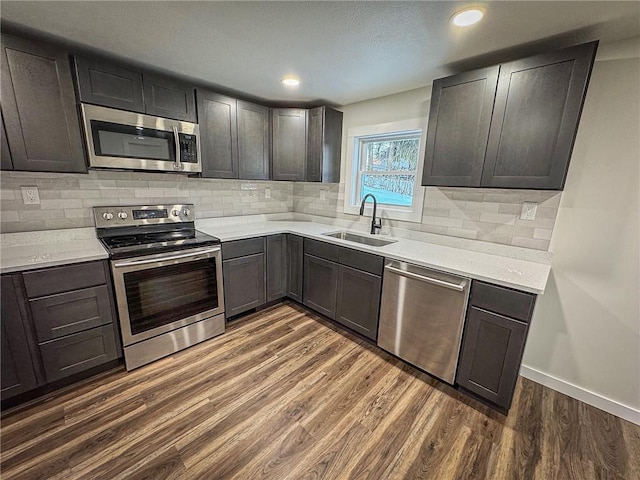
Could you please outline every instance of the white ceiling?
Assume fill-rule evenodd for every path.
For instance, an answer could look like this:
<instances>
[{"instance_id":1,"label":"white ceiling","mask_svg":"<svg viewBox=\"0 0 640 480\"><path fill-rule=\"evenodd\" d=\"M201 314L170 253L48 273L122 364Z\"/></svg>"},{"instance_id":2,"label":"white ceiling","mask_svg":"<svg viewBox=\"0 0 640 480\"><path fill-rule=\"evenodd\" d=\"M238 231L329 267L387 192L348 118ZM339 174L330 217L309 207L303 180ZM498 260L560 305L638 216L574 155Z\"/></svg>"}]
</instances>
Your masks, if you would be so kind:
<instances>
[{"instance_id":1,"label":"white ceiling","mask_svg":"<svg viewBox=\"0 0 640 480\"><path fill-rule=\"evenodd\" d=\"M474 66L473 59L479 64L514 56L516 46L547 39L546 45L560 46L595 39L613 41L640 35L640 1L617 2L607 1L482 2L487 11L485 19L477 25L463 29L451 25L450 16L468 3L447 1L407 2L332 2L318 1L294 2L88 1L2 1L0 16L7 25L16 24L57 36L77 44L131 59L140 64L176 72L189 77L272 101L308 102L320 100L341 105L430 85L432 80L463 67ZM282 86L279 79L288 74L298 75L303 84L293 91ZM528 46L530 51L541 48L540 43ZM504 49L499 56L489 54Z\"/></svg>"}]
</instances>

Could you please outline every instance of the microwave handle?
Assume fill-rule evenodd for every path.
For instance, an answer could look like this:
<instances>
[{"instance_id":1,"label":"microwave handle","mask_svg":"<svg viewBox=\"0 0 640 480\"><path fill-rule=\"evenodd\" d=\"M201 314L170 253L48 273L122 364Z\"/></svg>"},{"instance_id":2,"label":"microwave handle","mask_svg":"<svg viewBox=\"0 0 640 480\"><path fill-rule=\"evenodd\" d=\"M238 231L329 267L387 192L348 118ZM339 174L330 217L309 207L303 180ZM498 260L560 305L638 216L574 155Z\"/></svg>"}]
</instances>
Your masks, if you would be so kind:
<instances>
[{"instance_id":1,"label":"microwave handle","mask_svg":"<svg viewBox=\"0 0 640 480\"><path fill-rule=\"evenodd\" d=\"M180 145L178 128L174 125L172 128L175 139L174 141L175 147L175 154L176 158L174 168L176 170L180 170L182 169L181 160L180 155L181 157L181 150Z\"/></svg>"}]
</instances>

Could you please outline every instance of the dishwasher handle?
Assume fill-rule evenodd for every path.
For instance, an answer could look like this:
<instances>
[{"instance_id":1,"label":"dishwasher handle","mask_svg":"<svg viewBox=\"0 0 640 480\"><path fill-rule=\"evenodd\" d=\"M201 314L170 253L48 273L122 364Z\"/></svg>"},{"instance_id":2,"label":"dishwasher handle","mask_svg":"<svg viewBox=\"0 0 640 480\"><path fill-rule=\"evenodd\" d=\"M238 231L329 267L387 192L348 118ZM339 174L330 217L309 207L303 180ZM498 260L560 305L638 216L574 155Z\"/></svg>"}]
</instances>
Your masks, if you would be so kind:
<instances>
[{"instance_id":1,"label":"dishwasher handle","mask_svg":"<svg viewBox=\"0 0 640 480\"><path fill-rule=\"evenodd\" d=\"M390 271L396 274L427 283L462 292L467 286L466 280L459 284L452 283L437 279L425 276L402 270L392 266L386 265L385 269Z\"/></svg>"}]
</instances>

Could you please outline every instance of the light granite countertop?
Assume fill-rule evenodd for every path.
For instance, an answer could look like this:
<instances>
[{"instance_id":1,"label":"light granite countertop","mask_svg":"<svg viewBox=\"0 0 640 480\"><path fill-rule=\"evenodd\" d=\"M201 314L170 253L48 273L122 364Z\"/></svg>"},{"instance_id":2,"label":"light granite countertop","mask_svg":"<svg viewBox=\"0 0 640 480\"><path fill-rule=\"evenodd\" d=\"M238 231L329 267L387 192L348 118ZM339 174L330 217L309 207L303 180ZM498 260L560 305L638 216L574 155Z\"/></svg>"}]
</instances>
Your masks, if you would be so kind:
<instances>
[{"instance_id":1,"label":"light granite countertop","mask_svg":"<svg viewBox=\"0 0 640 480\"><path fill-rule=\"evenodd\" d=\"M537 294L543 293L550 271L550 264L546 253L479 242L452 239L450 245L421 241L409 238L382 236L376 238L393 239L397 242L381 247L375 247L329 237L322 234L346 230L365 235L361 225L354 227L319 222L306 220L304 216L284 216L283 220L276 216L259 215L247 217L233 217L196 220L196 226L199 230L227 241L280 233L291 233L427 267ZM108 254L96 236L94 227L85 228L4 234L0 235L0 273L5 273L108 258ZM442 242L449 241L443 237Z\"/></svg>"},{"instance_id":2,"label":"light granite countertop","mask_svg":"<svg viewBox=\"0 0 640 480\"><path fill-rule=\"evenodd\" d=\"M82 228L0 234L0 273L6 273L102 259L108 258L108 254L96 236L95 227Z\"/></svg>"},{"instance_id":3,"label":"light granite countertop","mask_svg":"<svg viewBox=\"0 0 640 480\"><path fill-rule=\"evenodd\" d=\"M345 228L335 225L289 219L281 220L273 220L265 218L236 218L205 219L196 221L197 229L226 241L234 240L280 233L290 233L380 255L389 258L427 267L537 294L543 294L551 268L549 262L541 260L535 261L529 259L513 258L513 249L507 248L502 249L510 256L499 255L500 246L491 247L494 253L490 253L396 237L376 236L377 238L397 240L396 242L382 247L374 247L326 236L322 234L347 230L363 235L369 235L361 230ZM532 252L532 258L543 257Z\"/></svg>"}]
</instances>

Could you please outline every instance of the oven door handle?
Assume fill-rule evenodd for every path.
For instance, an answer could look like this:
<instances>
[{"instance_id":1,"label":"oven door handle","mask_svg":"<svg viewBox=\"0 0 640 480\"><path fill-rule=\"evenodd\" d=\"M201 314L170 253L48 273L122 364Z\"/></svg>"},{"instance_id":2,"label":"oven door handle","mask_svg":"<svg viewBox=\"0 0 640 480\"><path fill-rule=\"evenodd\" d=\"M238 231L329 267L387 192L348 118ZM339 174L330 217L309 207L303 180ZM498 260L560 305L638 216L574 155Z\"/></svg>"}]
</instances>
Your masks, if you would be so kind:
<instances>
[{"instance_id":1,"label":"oven door handle","mask_svg":"<svg viewBox=\"0 0 640 480\"><path fill-rule=\"evenodd\" d=\"M203 257L209 256L209 254L214 253L220 251L220 247L215 247L209 249L188 253L157 258L144 259L138 260L118 262L114 263L114 267L119 268L124 267L141 265L153 263L159 263L181 259Z\"/></svg>"}]
</instances>

